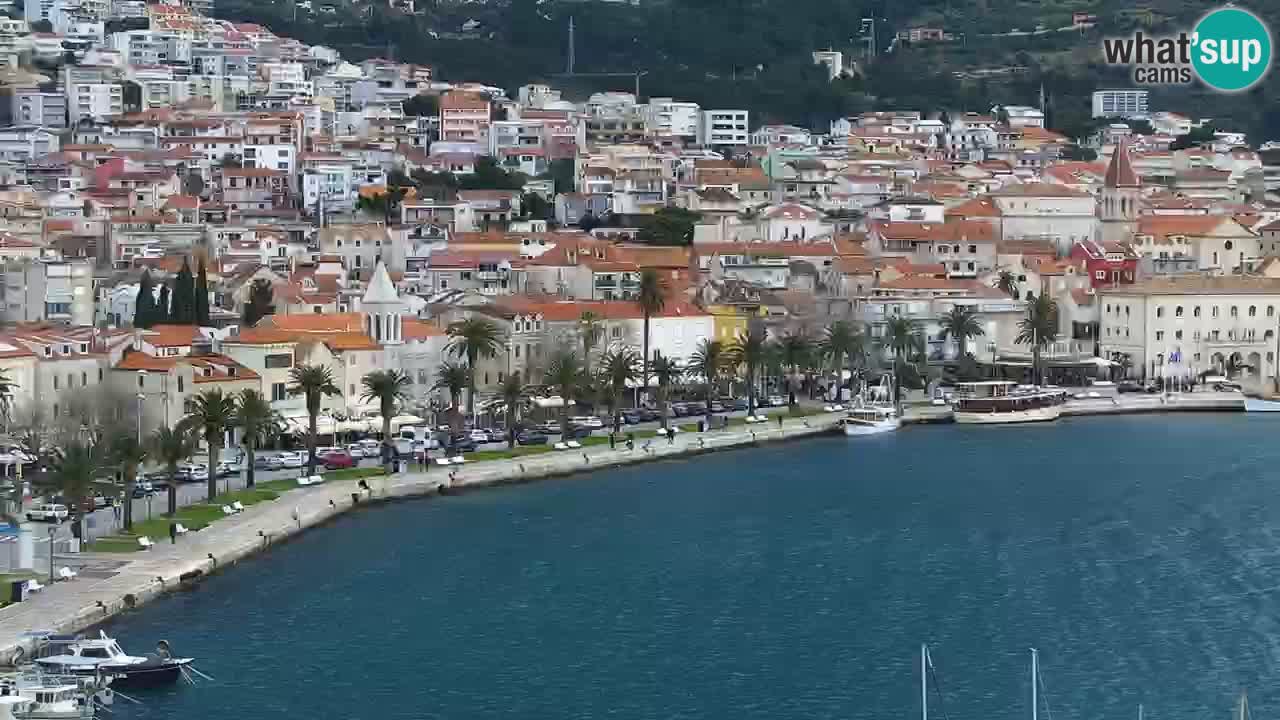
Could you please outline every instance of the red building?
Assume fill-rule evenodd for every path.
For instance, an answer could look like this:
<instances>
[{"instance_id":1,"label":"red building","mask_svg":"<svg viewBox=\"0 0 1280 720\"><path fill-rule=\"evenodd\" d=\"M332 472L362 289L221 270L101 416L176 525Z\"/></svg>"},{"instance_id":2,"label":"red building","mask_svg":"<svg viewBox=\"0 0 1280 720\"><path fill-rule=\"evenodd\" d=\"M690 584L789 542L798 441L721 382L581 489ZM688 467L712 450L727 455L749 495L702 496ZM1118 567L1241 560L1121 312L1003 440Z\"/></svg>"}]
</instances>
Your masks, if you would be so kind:
<instances>
[{"instance_id":1,"label":"red building","mask_svg":"<svg viewBox=\"0 0 1280 720\"><path fill-rule=\"evenodd\" d=\"M1072 259L1083 260L1093 288L1103 288L1135 283L1139 256L1128 244L1116 242L1102 242L1086 241L1076 243L1069 254Z\"/></svg>"}]
</instances>

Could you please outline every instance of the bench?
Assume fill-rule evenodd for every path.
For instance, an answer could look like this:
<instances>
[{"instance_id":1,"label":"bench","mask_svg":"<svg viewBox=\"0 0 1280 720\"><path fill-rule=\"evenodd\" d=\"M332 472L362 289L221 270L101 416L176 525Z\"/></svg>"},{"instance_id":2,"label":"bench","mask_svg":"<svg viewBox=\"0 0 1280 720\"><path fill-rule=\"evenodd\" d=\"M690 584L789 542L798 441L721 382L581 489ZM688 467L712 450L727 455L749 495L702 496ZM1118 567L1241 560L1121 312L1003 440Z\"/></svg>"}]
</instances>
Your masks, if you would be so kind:
<instances>
[{"instance_id":1,"label":"bench","mask_svg":"<svg viewBox=\"0 0 1280 720\"><path fill-rule=\"evenodd\" d=\"M583 446L581 443L575 440L570 440L565 443L566 446L571 449L579 449Z\"/></svg>"},{"instance_id":2,"label":"bench","mask_svg":"<svg viewBox=\"0 0 1280 720\"><path fill-rule=\"evenodd\" d=\"M231 506L227 505L222 505L221 510L225 516L230 516L236 514L236 512Z\"/></svg>"},{"instance_id":3,"label":"bench","mask_svg":"<svg viewBox=\"0 0 1280 720\"><path fill-rule=\"evenodd\" d=\"M44 589L46 586L41 584L37 579L33 578L28 580L26 585L28 593L34 593Z\"/></svg>"},{"instance_id":4,"label":"bench","mask_svg":"<svg viewBox=\"0 0 1280 720\"><path fill-rule=\"evenodd\" d=\"M245 508L240 501L235 501L231 506L233 510L237 513L244 512Z\"/></svg>"},{"instance_id":5,"label":"bench","mask_svg":"<svg viewBox=\"0 0 1280 720\"><path fill-rule=\"evenodd\" d=\"M67 581L75 579L78 574L77 572L68 567L64 566L58 570L57 576L60 580Z\"/></svg>"},{"instance_id":6,"label":"bench","mask_svg":"<svg viewBox=\"0 0 1280 720\"><path fill-rule=\"evenodd\" d=\"M153 547L155 543L147 536L141 536L137 538L137 542L141 549L145 550L149 550Z\"/></svg>"},{"instance_id":7,"label":"bench","mask_svg":"<svg viewBox=\"0 0 1280 720\"><path fill-rule=\"evenodd\" d=\"M434 459L436 464L440 466L447 466L451 464L451 459L444 457Z\"/></svg>"},{"instance_id":8,"label":"bench","mask_svg":"<svg viewBox=\"0 0 1280 720\"><path fill-rule=\"evenodd\" d=\"M465 456L459 455L452 458L450 462L454 465L460 465L466 463Z\"/></svg>"},{"instance_id":9,"label":"bench","mask_svg":"<svg viewBox=\"0 0 1280 720\"><path fill-rule=\"evenodd\" d=\"M186 534L191 531L179 522L175 528L176 535L181 536Z\"/></svg>"}]
</instances>

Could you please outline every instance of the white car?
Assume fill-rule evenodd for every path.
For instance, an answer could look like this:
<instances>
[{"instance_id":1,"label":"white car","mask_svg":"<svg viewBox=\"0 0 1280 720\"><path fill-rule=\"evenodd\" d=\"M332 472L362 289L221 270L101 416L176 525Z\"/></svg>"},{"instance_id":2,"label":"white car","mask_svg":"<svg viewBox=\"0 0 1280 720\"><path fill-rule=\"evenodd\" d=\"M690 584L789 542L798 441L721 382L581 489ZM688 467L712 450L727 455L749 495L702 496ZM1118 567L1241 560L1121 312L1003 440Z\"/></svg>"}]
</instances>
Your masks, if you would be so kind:
<instances>
[{"instance_id":1,"label":"white car","mask_svg":"<svg viewBox=\"0 0 1280 720\"><path fill-rule=\"evenodd\" d=\"M45 504L34 507L25 514L29 521L40 521L56 523L60 523L67 519L69 515L69 511L67 505L57 504Z\"/></svg>"},{"instance_id":2,"label":"white car","mask_svg":"<svg viewBox=\"0 0 1280 720\"><path fill-rule=\"evenodd\" d=\"M768 405L775 407L784 405L787 403L786 399L781 396L777 395L770 395L767 399Z\"/></svg>"},{"instance_id":3,"label":"white car","mask_svg":"<svg viewBox=\"0 0 1280 720\"><path fill-rule=\"evenodd\" d=\"M288 469L295 469L303 467L306 463L306 457L303 453L295 452L282 452L277 457L281 464L281 467Z\"/></svg>"},{"instance_id":4,"label":"white car","mask_svg":"<svg viewBox=\"0 0 1280 720\"><path fill-rule=\"evenodd\" d=\"M381 451L382 445L378 440L366 439L359 442L358 446L360 450L360 456L367 458L377 458L381 456ZM356 456L354 449L351 455Z\"/></svg>"},{"instance_id":5,"label":"white car","mask_svg":"<svg viewBox=\"0 0 1280 720\"><path fill-rule=\"evenodd\" d=\"M572 425L594 429L600 429L604 427L602 419L597 416L576 416L570 418L568 422Z\"/></svg>"}]
</instances>

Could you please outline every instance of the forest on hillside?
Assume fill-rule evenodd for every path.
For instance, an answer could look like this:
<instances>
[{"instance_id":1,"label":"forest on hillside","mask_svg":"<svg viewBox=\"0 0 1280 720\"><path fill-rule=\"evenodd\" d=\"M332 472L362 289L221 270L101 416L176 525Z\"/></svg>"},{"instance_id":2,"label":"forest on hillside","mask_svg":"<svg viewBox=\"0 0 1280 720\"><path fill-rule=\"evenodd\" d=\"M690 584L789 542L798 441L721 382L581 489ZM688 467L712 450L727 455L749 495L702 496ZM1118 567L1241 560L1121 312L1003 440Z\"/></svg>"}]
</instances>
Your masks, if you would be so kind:
<instances>
[{"instance_id":1,"label":"forest on hillside","mask_svg":"<svg viewBox=\"0 0 1280 720\"><path fill-rule=\"evenodd\" d=\"M510 89L531 81L549 81L575 98L600 89L631 90L634 78L564 78L569 16L575 23L576 69L579 73L643 71L641 95L679 97L710 107L748 108L754 124L783 121L822 130L835 117L875 109L900 108L927 111L986 111L996 104L1037 104L1042 86L1049 99L1050 126L1074 137L1089 130L1089 95L1094 89L1131 86L1126 74L1101 64L1100 38L1134 32L1169 33L1190 28L1209 6L1185 0L1155 0L1138 7L1119 0L1069 0L1058 3L1011 0L868 0L856 2L813 0L639 0L640 4L527 0L496 2L420 2L418 14L407 15L378 4L343 4L335 16L298 13L292 0L217 0L217 16L263 24L280 34L337 48L352 60L393 53L398 60L433 65L443 80L478 81ZM1211 93L1198 86L1152 88L1152 107L1214 118L1217 128L1248 131L1254 143L1280 138L1280 77L1274 73L1249 92L1233 95ZM837 49L859 62L859 74L831 82L810 62L812 50ZM958 39L949 42L912 45L892 41L897 30L918 26L941 27ZM1263 18L1280 18L1280 0L1264 0L1247 6ZM877 17L877 54L867 62L868 43L862 19ZM1077 11L1097 16L1096 27L1061 32ZM976 79L974 70L1012 67L1019 70ZM1036 35L1008 35L1038 28L1046 31Z\"/></svg>"}]
</instances>

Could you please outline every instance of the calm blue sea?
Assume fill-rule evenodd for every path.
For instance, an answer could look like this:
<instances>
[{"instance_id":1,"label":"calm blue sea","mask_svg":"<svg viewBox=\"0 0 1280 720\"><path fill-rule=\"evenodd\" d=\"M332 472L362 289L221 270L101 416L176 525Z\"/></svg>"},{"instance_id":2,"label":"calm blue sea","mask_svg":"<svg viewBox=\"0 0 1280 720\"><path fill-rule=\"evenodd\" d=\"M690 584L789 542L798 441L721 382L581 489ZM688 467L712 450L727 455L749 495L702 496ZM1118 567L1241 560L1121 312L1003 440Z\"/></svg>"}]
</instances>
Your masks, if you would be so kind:
<instances>
[{"instance_id":1,"label":"calm blue sea","mask_svg":"<svg viewBox=\"0 0 1280 720\"><path fill-rule=\"evenodd\" d=\"M1144 704L1146 720L1228 718L1240 689L1248 688L1254 718L1280 712L1280 593L1280 416L1209 415L1075 419L1038 427L921 427L873 438L830 438L371 509L351 515L177 595L120 618L111 628L131 650L146 651L163 637L218 681L147 695L145 708L115 706L116 718L198 719L363 718L705 720L919 718L917 655L920 642L930 642L938 680L930 718L960 720L1029 719L1028 647L1040 648L1045 689L1041 720L1128 719Z\"/></svg>"}]
</instances>

